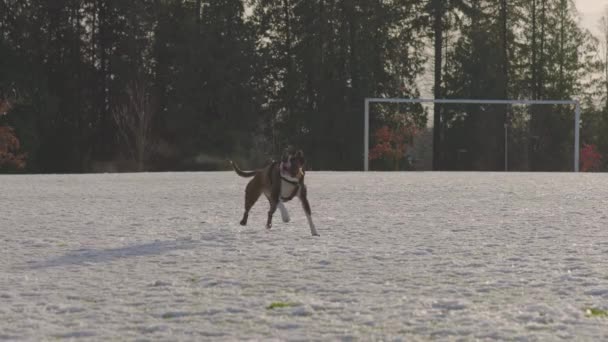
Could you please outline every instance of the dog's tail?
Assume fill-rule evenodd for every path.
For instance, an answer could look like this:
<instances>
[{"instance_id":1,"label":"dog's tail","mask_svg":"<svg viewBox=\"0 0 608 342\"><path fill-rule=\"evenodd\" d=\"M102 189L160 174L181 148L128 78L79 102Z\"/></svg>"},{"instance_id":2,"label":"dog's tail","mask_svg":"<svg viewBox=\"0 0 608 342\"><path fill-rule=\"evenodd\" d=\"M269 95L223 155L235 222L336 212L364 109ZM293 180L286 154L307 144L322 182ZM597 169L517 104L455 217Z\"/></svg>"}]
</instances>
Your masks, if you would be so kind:
<instances>
[{"instance_id":1,"label":"dog's tail","mask_svg":"<svg viewBox=\"0 0 608 342\"><path fill-rule=\"evenodd\" d=\"M234 170L239 176L247 178L255 176L256 172L257 171L244 171L239 168L233 161L229 160L229 162Z\"/></svg>"}]
</instances>

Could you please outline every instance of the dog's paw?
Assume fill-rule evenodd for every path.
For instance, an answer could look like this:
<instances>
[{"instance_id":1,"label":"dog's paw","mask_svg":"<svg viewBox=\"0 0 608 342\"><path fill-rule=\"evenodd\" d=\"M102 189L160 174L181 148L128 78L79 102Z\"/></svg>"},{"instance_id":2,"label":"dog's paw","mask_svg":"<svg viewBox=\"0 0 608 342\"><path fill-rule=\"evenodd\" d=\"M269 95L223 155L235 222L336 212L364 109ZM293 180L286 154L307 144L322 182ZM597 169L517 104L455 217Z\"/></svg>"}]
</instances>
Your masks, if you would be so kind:
<instances>
[{"instance_id":1,"label":"dog's paw","mask_svg":"<svg viewBox=\"0 0 608 342\"><path fill-rule=\"evenodd\" d=\"M267 224L266 227L267 229L271 229L272 228L272 224Z\"/></svg>"},{"instance_id":2,"label":"dog's paw","mask_svg":"<svg viewBox=\"0 0 608 342\"><path fill-rule=\"evenodd\" d=\"M240 221L240 225L242 226L246 226L247 222L245 221Z\"/></svg>"}]
</instances>

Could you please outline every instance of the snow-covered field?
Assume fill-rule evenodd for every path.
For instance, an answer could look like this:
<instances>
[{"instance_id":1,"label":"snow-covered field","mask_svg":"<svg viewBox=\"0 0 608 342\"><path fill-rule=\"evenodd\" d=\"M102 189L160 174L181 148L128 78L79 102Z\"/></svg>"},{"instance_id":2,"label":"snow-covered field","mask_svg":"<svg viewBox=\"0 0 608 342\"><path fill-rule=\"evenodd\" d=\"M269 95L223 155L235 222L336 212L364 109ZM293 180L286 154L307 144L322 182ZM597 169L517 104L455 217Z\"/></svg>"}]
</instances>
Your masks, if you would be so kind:
<instances>
[{"instance_id":1,"label":"snow-covered field","mask_svg":"<svg viewBox=\"0 0 608 342\"><path fill-rule=\"evenodd\" d=\"M312 237L298 199L286 204L293 221L284 224L277 210L271 231L264 228L268 203L262 197L251 212L248 227L239 227L246 181L231 172L197 173L17 176L0 176L0 339L37 341L70 338L98 340L340 340L557 340L608 340L608 317L587 317L586 308L608 310L608 176L599 174L499 173L371 173L313 172L306 174L314 219L321 237Z\"/></svg>"}]
</instances>

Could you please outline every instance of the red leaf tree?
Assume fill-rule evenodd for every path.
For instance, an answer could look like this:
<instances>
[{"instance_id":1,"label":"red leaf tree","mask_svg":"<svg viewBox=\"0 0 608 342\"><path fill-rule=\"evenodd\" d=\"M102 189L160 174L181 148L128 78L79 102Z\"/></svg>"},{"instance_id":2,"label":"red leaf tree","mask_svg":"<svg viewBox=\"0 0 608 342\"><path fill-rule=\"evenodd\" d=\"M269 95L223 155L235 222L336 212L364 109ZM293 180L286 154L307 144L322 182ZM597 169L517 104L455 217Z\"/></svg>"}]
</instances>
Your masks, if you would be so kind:
<instances>
[{"instance_id":1,"label":"red leaf tree","mask_svg":"<svg viewBox=\"0 0 608 342\"><path fill-rule=\"evenodd\" d=\"M581 171L586 172L597 172L601 170L602 156L599 152L596 145L592 144L584 144L581 153Z\"/></svg>"},{"instance_id":2,"label":"red leaf tree","mask_svg":"<svg viewBox=\"0 0 608 342\"><path fill-rule=\"evenodd\" d=\"M0 126L0 170L20 170L24 168L26 164L26 155L20 152L20 142L13 128L9 126ZM0 117L8 114L11 110L16 102L16 94L14 94L9 98L0 98Z\"/></svg>"},{"instance_id":3,"label":"red leaf tree","mask_svg":"<svg viewBox=\"0 0 608 342\"><path fill-rule=\"evenodd\" d=\"M20 143L13 128L8 126L0 126L0 169L20 170L24 168L26 164L26 155L20 152Z\"/></svg>"},{"instance_id":4,"label":"red leaf tree","mask_svg":"<svg viewBox=\"0 0 608 342\"><path fill-rule=\"evenodd\" d=\"M385 160L394 166L394 170L399 170L399 164L401 160L405 158L408 146L411 145L416 134L416 130L413 126L408 125L397 128L391 128L385 125L378 129L374 132L375 146L370 150L369 157L370 160Z\"/></svg>"}]
</instances>

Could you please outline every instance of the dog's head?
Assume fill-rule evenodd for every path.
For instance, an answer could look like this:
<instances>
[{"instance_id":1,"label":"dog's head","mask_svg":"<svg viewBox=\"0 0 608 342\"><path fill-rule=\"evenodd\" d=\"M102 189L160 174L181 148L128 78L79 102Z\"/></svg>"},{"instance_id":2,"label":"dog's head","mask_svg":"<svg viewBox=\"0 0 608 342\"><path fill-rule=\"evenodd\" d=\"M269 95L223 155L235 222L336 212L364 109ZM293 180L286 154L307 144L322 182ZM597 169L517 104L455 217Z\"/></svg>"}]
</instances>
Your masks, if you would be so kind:
<instances>
[{"instance_id":1,"label":"dog's head","mask_svg":"<svg viewBox=\"0 0 608 342\"><path fill-rule=\"evenodd\" d=\"M282 166L283 172L289 173L289 176L300 179L304 176L304 170L305 160L303 152L300 150L294 153L293 149L289 149L282 155Z\"/></svg>"}]
</instances>

